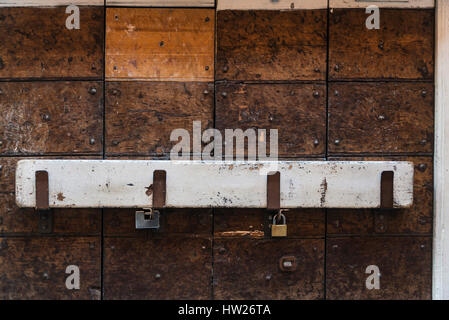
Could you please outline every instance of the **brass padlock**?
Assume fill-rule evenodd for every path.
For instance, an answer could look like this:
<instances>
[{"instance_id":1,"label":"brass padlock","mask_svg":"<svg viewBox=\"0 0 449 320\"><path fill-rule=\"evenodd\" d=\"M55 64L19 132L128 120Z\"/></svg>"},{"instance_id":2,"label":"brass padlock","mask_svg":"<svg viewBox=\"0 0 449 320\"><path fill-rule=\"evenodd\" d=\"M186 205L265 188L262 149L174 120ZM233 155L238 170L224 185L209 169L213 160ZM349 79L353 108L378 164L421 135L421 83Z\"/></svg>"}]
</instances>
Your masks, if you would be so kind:
<instances>
[{"instance_id":1,"label":"brass padlock","mask_svg":"<svg viewBox=\"0 0 449 320\"><path fill-rule=\"evenodd\" d=\"M287 237L287 230L286 217L280 212L273 217L273 222L271 228L271 236L274 237ZM276 218L279 216L280 219L282 219L282 224L278 225L277 223L276 225Z\"/></svg>"}]
</instances>

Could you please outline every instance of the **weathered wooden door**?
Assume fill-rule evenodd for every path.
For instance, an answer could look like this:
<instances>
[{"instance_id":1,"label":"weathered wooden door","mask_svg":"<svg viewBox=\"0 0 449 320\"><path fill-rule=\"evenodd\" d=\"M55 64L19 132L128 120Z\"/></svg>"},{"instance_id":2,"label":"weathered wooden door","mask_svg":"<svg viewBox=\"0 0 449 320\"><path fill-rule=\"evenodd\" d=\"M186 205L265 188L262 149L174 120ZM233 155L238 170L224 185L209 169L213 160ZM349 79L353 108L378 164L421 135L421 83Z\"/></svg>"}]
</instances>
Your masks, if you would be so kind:
<instances>
[{"instance_id":1,"label":"weathered wooden door","mask_svg":"<svg viewBox=\"0 0 449 320\"><path fill-rule=\"evenodd\" d=\"M3 41L0 50L0 299L431 299L433 197L434 49L434 8L431 3L410 8L381 7L379 29L367 27L368 12L356 1L304 1L218 1L217 5L210 1L171 1L183 7L160 8L161 1L138 1L139 7L115 7L127 1L106 1L110 6L80 6L80 29L68 29L66 7L0 7L0 29ZM52 226L45 223L33 209L19 209L14 202L16 161L26 158L65 159L168 159L172 148L171 131L180 128L192 132L193 121L201 121L202 129L279 129L279 159L298 160L406 160L415 163L414 202L412 208L388 210L324 209L297 209L287 212L288 237L280 239L269 238L270 218L263 209L168 209L163 212L159 231L135 230L135 209L54 209ZM68 266L77 266L80 271L80 289L67 289ZM380 289L367 288L368 266L376 266L380 273ZM280 268L282 260L295 259L295 269Z\"/></svg>"}]
</instances>

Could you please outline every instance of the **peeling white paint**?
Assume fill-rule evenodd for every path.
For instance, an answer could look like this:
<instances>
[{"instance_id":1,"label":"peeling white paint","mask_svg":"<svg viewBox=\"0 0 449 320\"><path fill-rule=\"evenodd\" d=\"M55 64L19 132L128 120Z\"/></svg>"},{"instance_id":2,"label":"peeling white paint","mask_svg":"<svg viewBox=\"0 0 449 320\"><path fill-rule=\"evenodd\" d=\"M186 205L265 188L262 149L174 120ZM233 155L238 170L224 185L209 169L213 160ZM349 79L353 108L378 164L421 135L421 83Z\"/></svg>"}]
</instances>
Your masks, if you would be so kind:
<instances>
[{"instance_id":1,"label":"peeling white paint","mask_svg":"<svg viewBox=\"0 0 449 320\"><path fill-rule=\"evenodd\" d=\"M127 207L142 208L151 206L152 200L146 193L152 182L154 170L167 170L167 184L166 207L200 207L265 208L267 204L265 168L277 163L277 169L281 174L281 208L303 207L308 208L375 208L380 206L380 190L381 172L386 171L394 171L394 207L407 207L413 204L413 164L409 162L380 161L366 162L299 161L263 162L224 161L168 161L146 160L22 160L18 162L16 173L16 202L19 207L35 207L35 171L46 170L49 174L49 199L50 207L83 207L88 208L111 207Z\"/></svg>"}]
</instances>

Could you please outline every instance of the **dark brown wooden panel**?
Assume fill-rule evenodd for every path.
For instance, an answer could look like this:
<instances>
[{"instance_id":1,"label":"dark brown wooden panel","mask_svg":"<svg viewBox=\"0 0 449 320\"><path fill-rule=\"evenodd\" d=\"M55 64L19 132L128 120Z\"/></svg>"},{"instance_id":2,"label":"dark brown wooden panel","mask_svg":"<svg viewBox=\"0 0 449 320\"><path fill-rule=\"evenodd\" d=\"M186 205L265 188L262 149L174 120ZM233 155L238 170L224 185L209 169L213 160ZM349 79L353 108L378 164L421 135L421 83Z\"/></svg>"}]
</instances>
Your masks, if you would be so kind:
<instances>
[{"instance_id":1,"label":"dark brown wooden panel","mask_svg":"<svg viewBox=\"0 0 449 320\"><path fill-rule=\"evenodd\" d=\"M105 238L104 248L105 252L104 269L104 299L210 299L212 271L211 242L210 238L191 238L171 236L161 239L129 238Z\"/></svg>"},{"instance_id":2,"label":"dark brown wooden panel","mask_svg":"<svg viewBox=\"0 0 449 320\"><path fill-rule=\"evenodd\" d=\"M135 209L118 209L104 209L104 232L105 236L132 236L155 237L169 237L176 234L193 235L211 235L212 225L212 209L166 209L160 210L160 230L136 230L135 225Z\"/></svg>"},{"instance_id":3,"label":"dark brown wooden panel","mask_svg":"<svg viewBox=\"0 0 449 320\"><path fill-rule=\"evenodd\" d=\"M74 29L70 30L66 28L66 20L69 15L65 13L66 6L56 8L0 8L0 28L2 32L2 44L0 48L0 78L94 78L101 79L103 75L103 60L104 22L103 7L80 7L80 29Z\"/></svg>"},{"instance_id":4,"label":"dark brown wooden panel","mask_svg":"<svg viewBox=\"0 0 449 320\"><path fill-rule=\"evenodd\" d=\"M265 234L265 230L269 232L269 226L272 222L266 210L250 209L216 209L214 213L214 236L217 238L242 237L247 238L264 238ZM286 217L288 229L288 238L320 237L324 237L325 233L325 215L324 210L318 209L292 209L284 213Z\"/></svg>"},{"instance_id":5,"label":"dark brown wooden panel","mask_svg":"<svg viewBox=\"0 0 449 320\"><path fill-rule=\"evenodd\" d=\"M226 10L217 12L217 57L216 78L234 80L326 80L326 58L327 14L326 10L303 10L287 11L255 10L242 11Z\"/></svg>"},{"instance_id":6,"label":"dark brown wooden panel","mask_svg":"<svg viewBox=\"0 0 449 320\"><path fill-rule=\"evenodd\" d=\"M100 268L101 260L100 252L101 244L99 237L75 238L43 237L39 238L0 238L0 295L0 299L88 299L99 300L101 296L101 272ZM79 267L80 273L80 290L67 290L65 283L68 276L65 272L68 265L75 265Z\"/></svg>"},{"instance_id":7,"label":"dark brown wooden panel","mask_svg":"<svg viewBox=\"0 0 449 320\"><path fill-rule=\"evenodd\" d=\"M180 128L188 130L192 136L193 121L201 121L202 129L210 128L213 124L213 105L214 87L212 83L189 82L188 83L174 82L112 82L106 84L106 153L113 153L144 154L159 155L168 154L176 142L170 142L170 135L173 130Z\"/></svg>"},{"instance_id":8,"label":"dark brown wooden panel","mask_svg":"<svg viewBox=\"0 0 449 320\"><path fill-rule=\"evenodd\" d=\"M224 239L215 239L214 244L214 299L322 299L324 292L324 240L289 240L285 239L277 240ZM285 256L293 256L296 260L296 271L280 271L280 259Z\"/></svg>"},{"instance_id":9,"label":"dark brown wooden panel","mask_svg":"<svg viewBox=\"0 0 449 320\"><path fill-rule=\"evenodd\" d=\"M38 223L39 217L39 213L35 210L31 208L18 208L15 203L15 195L12 193L0 193L0 235L17 233L22 234L35 234L39 233ZM53 234L100 234L101 230L101 210L93 209L53 209Z\"/></svg>"},{"instance_id":10,"label":"dark brown wooden panel","mask_svg":"<svg viewBox=\"0 0 449 320\"><path fill-rule=\"evenodd\" d=\"M321 84L216 84L216 127L224 134L224 129L242 129L255 128L266 129L268 134L270 129L278 129L279 157L291 157L307 155L321 155L325 154L326 120L326 86ZM267 138L267 147L269 144L269 138Z\"/></svg>"},{"instance_id":11,"label":"dark brown wooden panel","mask_svg":"<svg viewBox=\"0 0 449 320\"><path fill-rule=\"evenodd\" d=\"M408 238L396 237L378 238L353 238L327 239L327 258L326 285L327 291L326 295L328 299L430 299L432 283L432 237L412 237ZM366 280L371 273L367 274L365 269L372 264L378 267L380 272L380 289L367 290L366 285Z\"/></svg>"},{"instance_id":12,"label":"dark brown wooden panel","mask_svg":"<svg viewBox=\"0 0 449 320\"><path fill-rule=\"evenodd\" d=\"M75 82L0 82L0 140L0 154L44 154L67 153L100 153L102 149L102 125L103 105L102 96L103 84L99 82Z\"/></svg>"},{"instance_id":13,"label":"dark brown wooden panel","mask_svg":"<svg viewBox=\"0 0 449 320\"><path fill-rule=\"evenodd\" d=\"M107 8L106 33L106 78L115 80L124 79L130 79L156 81L214 81L214 31L215 13L214 9L130 8Z\"/></svg>"},{"instance_id":14,"label":"dark brown wooden panel","mask_svg":"<svg viewBox=\"0 0 449 320\"><path fill-rule=\"evenodd\" d=\"M433 84L429 83L331 83L329 87L329 145L328 149L331 154L352 153L387 153L391 154L410 153L433 153L434 115L434 95Z\"/></svg>"},{"instance_id":15,"label":"dark brown wooden panel","mask_svg":"<svg viewBox=\"0 0 449 320\"><path fill-rule=\"evenodd\" d=\"M413 206L410 208L388 210L368 209L364 210L348 209L332 209L328 210L327 229L328 234L354 234L358 235L373 234L425 234L429 235L432 233L433 217L433 161L432 157L394 157L372 158L374 157L352 158L330 158L330 160L378 161L412 161L415 167L414 174L414 183Z\"/></svg>"},{"instance_id":16,"label":"dark brown wooden panel","mask_svg":"<svg viewBox=\"0 0 449 320\"><path fill-rule=\"evenodd\" d=\"M367 29L365 23L369 15L365 13L365 9L333 9L330 13L329 48L329 79L433 79L434 69L434 10L380 9L380 29Z\"/></svg>"}]
</instances>

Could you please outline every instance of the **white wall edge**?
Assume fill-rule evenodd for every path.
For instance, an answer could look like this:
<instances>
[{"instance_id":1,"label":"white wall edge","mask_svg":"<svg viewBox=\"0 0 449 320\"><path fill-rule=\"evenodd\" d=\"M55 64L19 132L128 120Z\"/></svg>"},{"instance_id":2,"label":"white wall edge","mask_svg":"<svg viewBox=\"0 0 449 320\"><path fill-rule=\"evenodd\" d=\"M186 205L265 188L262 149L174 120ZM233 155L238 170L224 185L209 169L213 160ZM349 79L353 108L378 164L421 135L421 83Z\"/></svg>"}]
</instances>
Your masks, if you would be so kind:
<instances>
[{"instance_id":1,"label":"white wall edge","mask_svg":"<svg viewBox=\"0 0 449 320\"><path fill-rule=\"evenodd\" d=\"M393 0L389 1L373 0L365 0L367 1L359 0L330 0L330 4L329 4L331 8L366 8L371 5L375 5L380 8L435 8L435 0Z\"/></svg>"},{"instance_id":2,"label":"white wall edge","mask_svg":"<svg viewBox=\"0 0 449 320\"><path fill-rule=\"evenodd\" d=\"M281 10L314 9L327 9L327 0L278 0L277 2L273 2L270 0L217 0L217 10Z\"/></svg>"},{"instance_id":3,"label":"white wall edge","mask_svg":"<svg viewBox=\"0 0 449 320\"><path fill-rule=\"evenodd\" d=\"M435 86L435 145L434 168L434 232L433 255L433 299L440 300L449 300L449 236L448 232L449 222L449 108L449 14L449 1L445 0L437 0L436 21L436 50L435 55L436 59Z\"/></svg>"}]
</instances>

